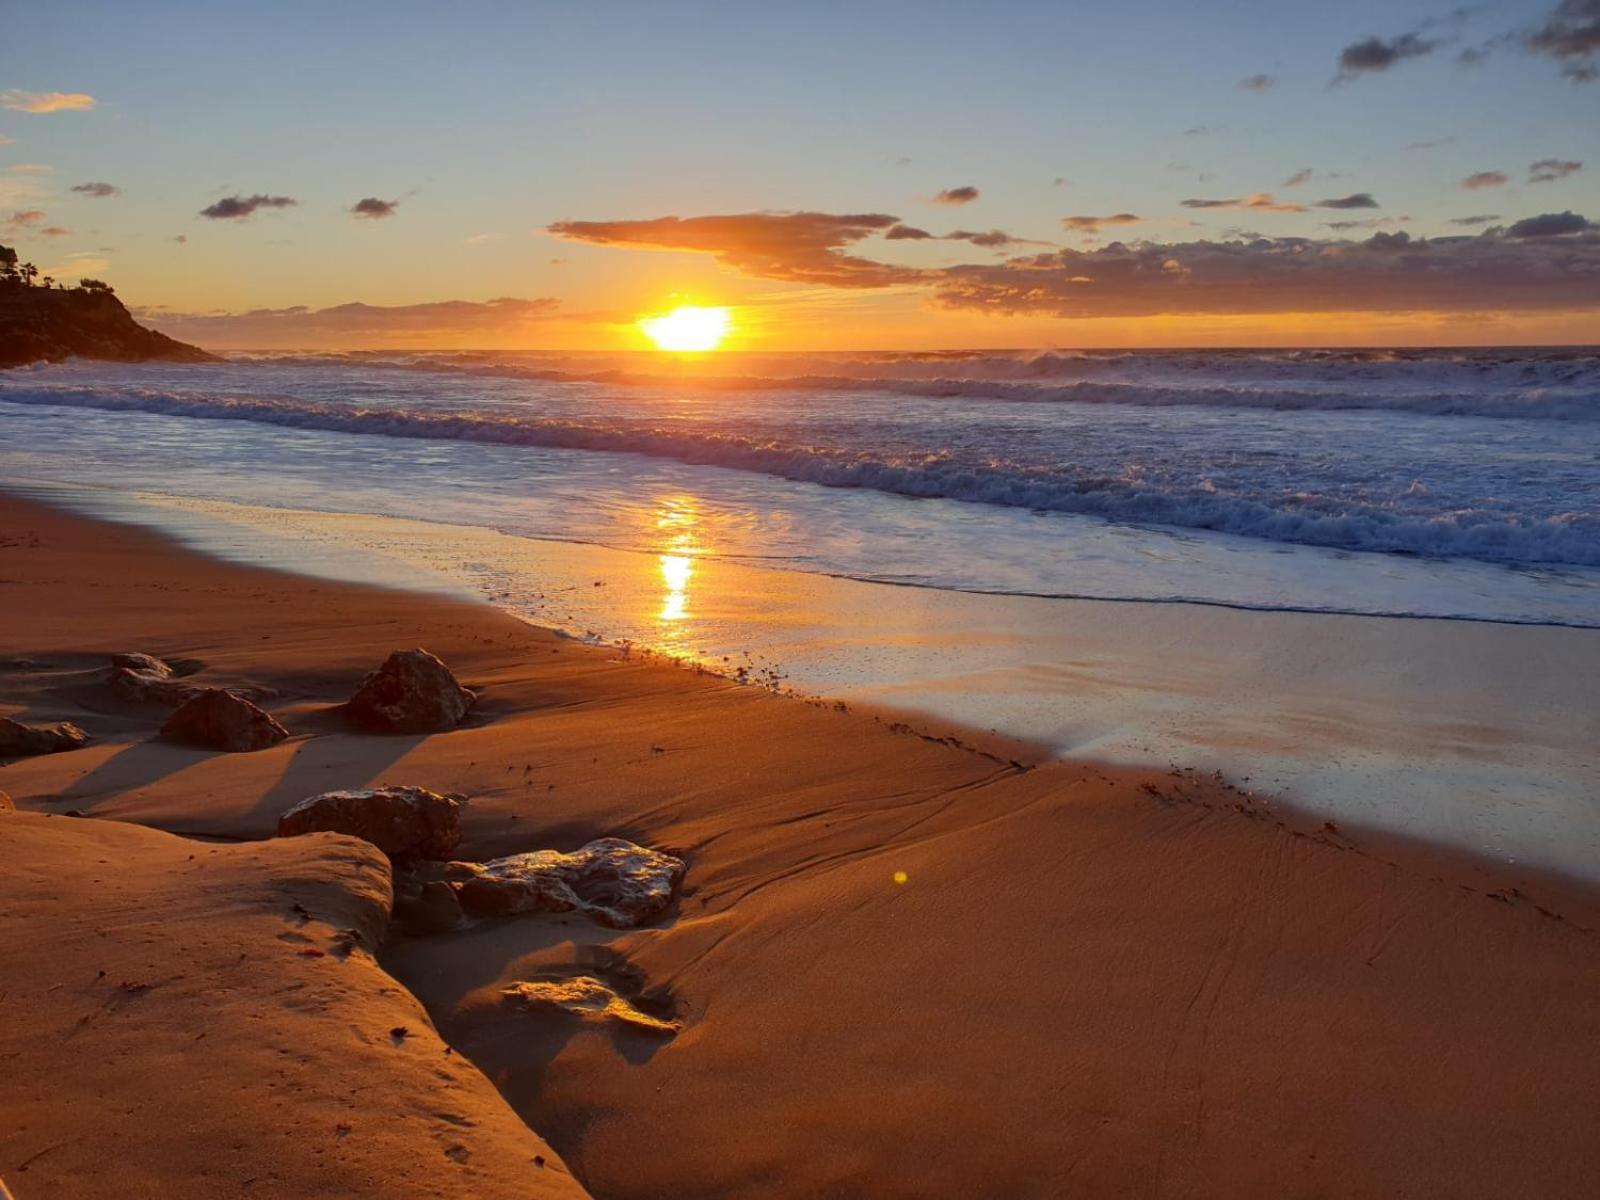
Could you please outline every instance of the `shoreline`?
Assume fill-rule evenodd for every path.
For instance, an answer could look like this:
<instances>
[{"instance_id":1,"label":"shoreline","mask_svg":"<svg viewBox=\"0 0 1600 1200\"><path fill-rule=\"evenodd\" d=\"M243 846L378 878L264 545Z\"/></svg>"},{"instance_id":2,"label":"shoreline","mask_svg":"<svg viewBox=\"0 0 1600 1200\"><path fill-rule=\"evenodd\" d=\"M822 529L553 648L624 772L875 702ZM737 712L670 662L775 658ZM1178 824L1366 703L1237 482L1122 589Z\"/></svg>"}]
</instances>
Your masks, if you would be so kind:
<instances>
[{"instance_id":1,"label":"shoreline","mask_svg":"<svg viewBox=\"0 0 1600 1200\"><path fill-rule=\"evenodd\" d=\"M462 856L475 858L617 834L682 855L690 867L676 910L660 925L615 932L570 915L493 919L447 935L393 931L377 962L421 1000L444 1042L471 1061L519 1114L602 1200L673 1194L1126 1194L1398 1194L1582 1196L1600 1161L1588 1131L1600 1113L1593 998L1600 981L1600 893L1557 879L1316 820L1198 773L1060 760L1022 771L846 713L558 637L484 604L323 581L203 558L149 531L98 522L0 495L0 601L23 616L0 633L0 713L81 722L97 739L86 749L0 766L0 784L24 810L83 810L91 821L39 818L69 857L78 830L120 837L121 822L239 837L248 855L287 803L326 788L396 781L467 793ZM201 661L200 682L270 685L291 741L258 753L223 756L150 741L151 717L99 701L91 683L107 652L132 649ZM327 713L389 649L412 643L438 651L484 699L463 728L422 739L352 735ZM666 1007L683 1025L671 1040L506 1010L498 992L512 981L583 970ZM49 1120L82 1135L46 1080L84 1067L71 1044L38 1045L27 1133L0 1139L0 1173L24 1196L52 1194L49 1153L13 1178ZM240 1090L258 1067L221 1010L213 1050L177 1049L165 1067ZM179 1167L141 1159L137 1135L163 1102L148 1096L89 1137L77 1161L113 1136L175 1196L206 1194ZM79 1000L46 990L57 967L46 939L19 989L70 1007ZM182 972L182 940L146 947L152 970ZM429 1186L460 1163L409 1158L392 1148ZM366 1060L330 1044L322 1070L367 1072ZM231 1117L242 1138L276 1116L245 1103ZM331 1170L310 1144L272 1145L272 1153ZM128 852L117 874L141 882L160 866ZM475 1195L513 1195L479 1179Z\"/></svg>"},{"instance_id":2,"label":"shoreline","mask_svg":"<svg viewBox=\"0 0 1600 1200\"><path fill-rule=\"evenodd\" d=\"M1040 598L915 588L887 599L877 583L699 557L676 560L678 574L668 577L665 556L561 541L540 541L478 527L54 485L40 494L96 515L157 530L206 555L314 576L466 598L583 642L643 648L769 688L886 713L888 719L1005 745L1001 757L1089 759L1147 768L1182 762L1269 790L1308 814L1600 883L1600 768L1589 749L1600 736L1592 679L1600 678L1600 631L1563 626L1243 609L1206 605Z\"/></svg>"}]
</instances>

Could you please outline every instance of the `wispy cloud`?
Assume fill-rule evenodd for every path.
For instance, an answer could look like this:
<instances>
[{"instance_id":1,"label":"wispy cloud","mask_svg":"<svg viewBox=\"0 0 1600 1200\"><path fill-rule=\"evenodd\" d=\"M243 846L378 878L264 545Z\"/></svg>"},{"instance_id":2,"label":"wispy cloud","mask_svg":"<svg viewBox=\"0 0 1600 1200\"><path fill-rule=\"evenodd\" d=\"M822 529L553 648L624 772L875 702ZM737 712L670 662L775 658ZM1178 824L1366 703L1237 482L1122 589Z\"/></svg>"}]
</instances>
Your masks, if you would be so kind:
<instances>
[{"instance_id":1,"label":"wispy cloud","mask_svg":"<svg viewBox=\"0 0 1600 1200\"><path fill-rule=\"evenodd\" d=\"M1206 198L1188 198L1180 202L1183 207L1194 209L1244 209L1280 213L1297 213L1306 211L1306 206L1277 200L1269 193L1255 193L1248 196L1216 199Z\"/></svg>"},{"instance_id":2,"label":"wispy cloud","mask_svg":"<svg viewBox=\"0 0 1600 1200\"><path fill-rule=\"evenodd\" d=\"M672 216L641 220L555 222L546 228L553 236L596 244L709 254L726 266L755 277L838 286L874 288L918 281L926 275L922 270L882 263L845 253L846 249L875 234L885 233L900 223L896 217L879 213L837 215L817 212L751 213L682 218Z\"/></svg>"},{"instance_id":3,"label":"wispy cloud","mask_svg":"<svg viewBox=\"0 0 1600 1200\"><path fill-rule=\"evenodd\" d=\"M981 192L976 186L966 185L942 190L932 197L932 201L937 204L958 206L970 203L978 199Z\"/></svg>"},{"instance_id":4,"label":"wispy cloud","mask_svg":"<svg viewBox=\"0 0 1600 1200\"><path fill-rule=\"evenodd\" d=\"M1267 93L1277 84L1277 78L1271 74L1258 73L1240 80L1237 86L1239 90L1257 93Z\"/></svg>"},{"instance_id":5,"label":"wispy cloud","mask_svg":"<svg viewBox=\"0 0 1600 1200\"><path fill-rule=\"evenodd\" d=\"M371 197L367 197L356 202L349 211L357 218L372 220L388 218L395 215L400 201L389 201Z\"/></svg>"},{"instance_id":6,"label":"wispy cloud","mask_svg":"<svg viewBox=\"0 0 1600 1200\"><path fill-rule=\"evenodd\" d=\"M1477 172L1467 176L1460 181L1459 186L1465 190L1481 190L1503 186L1509 181L1509 177L1503 172L1495 170Z\"/></svg>"},{"instance_id":7,"label":"wispy cloud","mask_svg":"<svg viewBox=\"0 0 1600 1200\"><path fill-rule=\"evenodd\" d=\"M1381 207L1377 201L1368 193L1362 192L1341 197L1326 199L1317 202L1315 207L1329 209L1360 209Z\"/></svg>"},{"instance_id":8,"label":"wispy cloud","mask_svg":"<svg viewBox=\"0 0 1600 1200\"><path fill-rule=\"evenodd\" d=\"M108 198L121 194L121 188L106 182L88 182L72 186L71 191L95 198Z\"/></svg>"},{"instance_id":9,"label":"wispy cloud","mask_svg":"<svg viewBox=\"0 0 1600 1200\"><path fill-rule=\"evenodd\" d=\"M249 196L234 195L221 199L201 210L199 215L212 220L235 220L246 219L262 208L278 209L296 206L299 202L291 197L256 194Z\"/></svg>"},{"instance_id":10,"label":"wispy cloud","mask_svg":"<svg viewBox=\"0 0 1600 1200\"><path fill-rule=\"evenodd\" d=\"M1339 70L1334 79L1334 84L1347 82L1363 74L1386 71L1400 62L1430 54L1442 44L1438 39L1425 38L1418 32L1409 32L1389 39L1374 36L1349 44L1341 50L1338 61Z\"/></svg>"},{"instance_id":11,"label":"wispy cloud","mask_svg":"<svg viewBox=\"0 0 1600 1200\"><path fill-rule=\"evenodd\" d=\"M1489 225L1502 219L1498 214L1480 214L1450 219L1451 224L1467 227Z\"/></svg>"},{"instance_id":12,"label":"wispy cloud","mask_svg":"<svg viewBox=\"0 0 1600 1200\"><path fill-rule=\"evenodd\" d=\"M1302 185L1313 178L1313 172L1311 168L1304 168L1295 172L1283 181L1282 187L1290 188Z\"/></svg>"},{"instance_id":13,"label":"wispy cloud","mask_svg":"<svg viewBox=\"0 0 1600 1200\"><path fill-rule=\"evenodd\" d=\"M1548 158L1530 164L1529 183L1541 183L1558 181L1582 170L1583 161Z\"/></svg>"},{"instance_id":14,"label":"wispy cloud","mask_svg":"<svg viewBox=\"0 0 1600 1200\"><path fill-rule=\"evenodd\" d=\"M43 92L18 89L6 89L0 92L0 108L22 112L39 114L63 111L81 111L93 109L96 105L94 96L83 93Z\"/></svg>"},{"instance_id":15,"label":"wispy cloud","mask_svg":"<svg viewBox=\"0 0 1600 1200\"><path fill-rule=\"evenodd\" d=\"M43 175L51 173L53 168L47 164L37 163L18 163L5 168L10 174Z\"/></svg>"},{"instance_id":16,"label":"wispy cloud","mask_svg":"<svg viewBox=\"0 0 1600 1200\"><path fill-rule=\"evenodd\" d=\"M14 231L20 231L29 229L42 223L46 215L43 210L33 209L13 211L5 220L5 224L8 229Z\"/></svg>"},{"instance_id":17,"label":"wispy cloud","mask_svg":"<svg viewBox=\"0 0 1600 1200\"><path fill-rule=\"evenodd\" d=\"M1524 45L1534 53L1552 58L1561 64L1561 74L1576 83L1589 83L1600 77L1600 0L1562 0L1539 26L1523 34Z\"/></svg>"},{"instance_id":18,"label":"wispy cloud","mask_svg":"<svg viewBox=\"0 0 1600 1200\"><path fill-rule=\"evenodd\" d=\"M1063 217L1060 222L1067 230L1077 232L1096 233L1104 227L1130 225L1140 223L1144 218L1129 212L1122 212L1103 216L1089 215L1075 215Z\"/></svg>"},{"instance_id":19,"label":"wispy cloud","mask_svg":"<svg viewBox=\"0 0 1600 1200\"><path fill-rule=\"evenodd\" d=\"M189 340L222 347L305 347L319 345L394 345L406 343L514 336L554 316L560 305L552 298L525 299L506 297L482 302L455 300L397 306L382 306L354 303L319 309L303 306L232 313L183 313L141 309L138 315L164 332Z\"/></svg>"}]
</instances>

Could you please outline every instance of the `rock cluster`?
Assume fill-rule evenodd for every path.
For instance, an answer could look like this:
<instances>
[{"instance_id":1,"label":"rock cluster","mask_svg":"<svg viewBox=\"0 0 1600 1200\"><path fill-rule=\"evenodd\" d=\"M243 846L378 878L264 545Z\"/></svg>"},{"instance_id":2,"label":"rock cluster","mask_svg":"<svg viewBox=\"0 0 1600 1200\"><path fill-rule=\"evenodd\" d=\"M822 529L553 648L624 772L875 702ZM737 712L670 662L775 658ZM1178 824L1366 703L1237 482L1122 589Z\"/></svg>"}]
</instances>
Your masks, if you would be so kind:
<instances>
[{"instance_id":1,"label":"rock cluster","mask_svg":"<svg viewBox=\"0 0 1600 1200\"><path fill-rule=\"evenodd\" d=\"M73 750L85 745L89 739L84 731L70 722L48 727L32 727L8 718L0 718L0 758L9 758L48 754Z\"/></svg>"},{"instance_id":2,"label":"rock cluster","mask_svg":"<svg viewBox=\"0 0 1600 1200\"><path fill-rule=\"evenodd\" d=\"M569 854L548 850L528 852L480 863L450 863L449 870L455 875L462 908L471 915L500 915L543 911L552 912L581 911L600 923L616 928L634 928L657 918L667 910L686 869L682 860L619 838L601 838Z\"/></svg>"},{"instance_id":3,"label":"rock cluster","mask_svg":"<svg viewBox=\"0 0 1600 1200\"><path fill-rule=\"evenodd\" d=\"M143 653L123 653L112 656L108 681L112 691L120 698L133 703L165 705L171 707L179 707L204 690L197 685L185 683L176 678L173 668L163 660Z\"/></svg>"},{"instance_id":4,"label":"rock cluster","mask_svg":"<svg viewBox=\"0 0 1600 1200\"><path fill-rule=\"evenodd\" d=\"M460 685L445 663L424 649L395 650L376 672L370 673L345 708L350 720L368 729L390 733L433 733L456 727L476 700L474 692Z\"/></svg>"},{"instance_id":5,"label":"rock cluster","mask_svg":"<svg viewBox=\"0 0 1600 1200\"><path fill-rule=\"evenodd\" d=\"M203 689L181 705L161 727L161 736L169 740L231 752L244 752L262 749L278 744L289 736L288 731L270 715L243 696L228 689Z\"/></svg>"},{"instance_id":6,"label":"rock cluster","mask_svg":"<svg viewBox=\"0 0 1600 1200\"><path fill-rule=\"evenodd\" d=\"M376 788L327 792L305 799L282 814L278 823L277 836L288 837L314 832L334 832L348 834L370 842L394 859L448 860L460 842L459 807L463 797L439 794L421 787L389 786Z\"/></svg>"}]
</instances>

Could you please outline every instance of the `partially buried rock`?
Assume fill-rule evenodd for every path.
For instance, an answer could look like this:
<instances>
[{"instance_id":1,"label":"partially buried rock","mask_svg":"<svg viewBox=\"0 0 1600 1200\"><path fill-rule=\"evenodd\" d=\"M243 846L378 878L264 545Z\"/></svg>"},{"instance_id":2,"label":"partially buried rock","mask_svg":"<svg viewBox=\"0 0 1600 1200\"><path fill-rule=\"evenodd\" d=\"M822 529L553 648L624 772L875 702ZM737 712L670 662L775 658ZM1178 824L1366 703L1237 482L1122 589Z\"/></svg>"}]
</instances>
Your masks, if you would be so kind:
<instances>
[{"instance_id":1,"label":"partially buried rock","mask_svg":"<svg viewBox=\"0 0 1600 1200\"><path fill-rule=\"evenodd\" d=\"M155 703L177 708L206 689L176 679L173 668L163 660L141 653L124 653L112 656L112 665L108 681L113 692L122 699L135 703Z\"/></svg>"},{"instance_id":2,"label":"partially buried rock","mask_svg":"<svg viewBox=\"0 0 1600 1200\"><path fill-rule=\"evenodd\" d=\"M414 892L402 893L397 879L393 917L409 926L413 931L429 933L450 931L461 922L463 914L457 893L448 883L436 880L424 883Z\"/></svg>"},{"instance_id":3,"label":"partially buried rock","mask_svg":"<svg viewBox=\"0 0 1600 1200\"><path fill-rule=\"evenodd\" d=\"M558 1009L586 1019L615 1020L650 1033L674 1035L682 1028L678 1022L660 1019L643 1012L604 983L589 975L563 979L520 982L501 990L505 998L532 1009Z\"/></svg>"},{"instance_id":4,"label":"partially buried rock","mask_svg":"<svg viewBox=\"0 0 1600 1200\"><path fill-rule=\"evenodd\" d=\"M269 714L241 695L224 689L204 689L180 706L161 727L161 735L169 740L232 752L254 751L275 745L289 737L288 731Z\"/></svg>"},{"instance_id":5,"label":"partially buried rock","mask_svg":"<svg viewBox=\"0 0 1600 1200\"><path fill-rule=\"evenodd\" d=\"M13 802L9 796L4 791L0 791L0 812L14 811L15 807Z\"/></svg>"},{"instance_id":6,"label":"partially buried rock","mask_svg":"<svg viewBox=\"0 0 1600 1200\"><path fill-rule=\"evenodd\" d=\"M616 928L634 928L664 914L686 869L682 860L618 838L604 838L589 843L569 855L550 849L519 854L482 863L451 863L451 869L463 875L457 888L464 911L474 915L499 915L544 911L550 912L581 911L601 923Z\"/></svg>"},{"instance_id":7,"label":"partially buried rock","mask_svg":"<svg viewBox=\"0 0 1600 1200\"><path fill-rule=\"evenodd\" d=\"M459 808L461 797L441 795L421 787L389 786L377 788L335 791L313 796L293 806L280 817L277 833L282 838L314 832L333 832L349 834L367 840L394 859L447 860L460 843Z\"/></svg>"},{"instance_id":8,"label":"partially buried rock","mask_svg":"<svg viewBox=\"0 0 1600 1200\"><path fill-rule=\"evenodd\" d=\"M424 649L395 650L378 670L369 675L345 707L349 718L355 722L374 731L398 733L427 733L448 730L458 725L477 698L474 692L460 685L444 662Z\"/></svg>"},{"instance_id":9,"label":"partially buried rock","mask_svg":"<svg viewBox=\"0 0 1600 1200\"><path fill-rule=\"evenodd\" d=\"M9 718L0 718L0 758L39 755L74 750L87 743L89 736L81 729L70 722L48 727L31 727Z\"/></svg>"}]
</instances>

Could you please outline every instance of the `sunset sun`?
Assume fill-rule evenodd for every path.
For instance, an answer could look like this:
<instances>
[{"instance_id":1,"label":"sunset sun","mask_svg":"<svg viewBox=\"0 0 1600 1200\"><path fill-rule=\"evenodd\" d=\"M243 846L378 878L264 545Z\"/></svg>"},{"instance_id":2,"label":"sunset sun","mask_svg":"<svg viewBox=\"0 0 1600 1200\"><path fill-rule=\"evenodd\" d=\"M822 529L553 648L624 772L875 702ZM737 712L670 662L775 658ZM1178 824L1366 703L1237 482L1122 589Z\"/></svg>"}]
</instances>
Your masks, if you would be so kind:
<instances>
[{"instance_id":1,"label":"sunset sun","mask_svg":"<svg viewBox=\"0 0 1600 1200\"><path fill-rule=\"evenodd\" d=\"M639 319L638 326L659 350L675 352L699 352L713 350L725 339L730 327L730 310L724 307L680 306L667 313Z\"/></svg>"}]
</instances>

